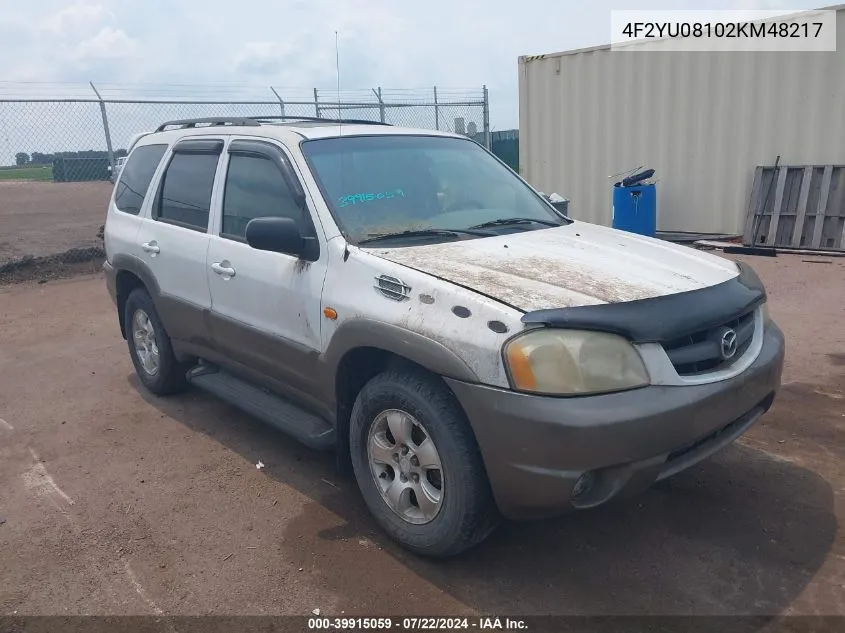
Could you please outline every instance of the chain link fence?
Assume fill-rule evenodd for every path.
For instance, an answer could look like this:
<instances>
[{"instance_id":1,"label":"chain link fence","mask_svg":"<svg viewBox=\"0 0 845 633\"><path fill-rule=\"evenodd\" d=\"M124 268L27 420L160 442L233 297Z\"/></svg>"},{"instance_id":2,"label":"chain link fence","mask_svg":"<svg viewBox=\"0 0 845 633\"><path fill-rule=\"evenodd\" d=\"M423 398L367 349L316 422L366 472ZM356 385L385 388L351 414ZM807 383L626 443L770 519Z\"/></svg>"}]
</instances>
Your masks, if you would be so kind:
<instances>
[{"instance_id":1,"label":"chain link fence","mask_svg":"<svg viewBox=\"0 0 845 633\"><path fill-rule=\"evenodd\" d=\"M219 99L131 99L92 87L90 98L0 98L0 284L24 278L47 278L72 273L103 257L100 233L112 187L112 175L137 134L151 131L167 120L209 117L248 117L277 116L367 120L400 126L442 130L464 134L491 148L488 90L408 90L392 89L295 91L291 99L280 89L268 87L270 98L253 100Z\"/></svg>"}]
</instances>

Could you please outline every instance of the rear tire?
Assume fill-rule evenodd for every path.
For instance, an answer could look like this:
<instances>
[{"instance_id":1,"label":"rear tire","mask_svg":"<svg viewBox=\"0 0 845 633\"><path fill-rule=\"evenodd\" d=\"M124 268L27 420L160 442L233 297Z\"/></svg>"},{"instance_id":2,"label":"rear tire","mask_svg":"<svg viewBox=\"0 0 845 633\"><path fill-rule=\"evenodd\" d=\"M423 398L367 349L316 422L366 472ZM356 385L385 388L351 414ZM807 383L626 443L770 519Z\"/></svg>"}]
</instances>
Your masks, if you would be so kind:
<instances>
[{"instance_id":1,"label":"rear tire","mask_svg":"<svg viewBox=\"0 0 845 633\"><path fill-rule=\"evenodd\" d=\"M500 520L476 441L461 409L451 392L436 378L424 372L412 370L389 370L371 379L360 392L353 407L350 425L350 452L355 476L367 506L383 529L396 541L409 550L424 556L443 558L455 555L480 542L494 530Z\"/></svg>"},{"instance_id":2,"label":"rear tire","mask_svg":"<svg viewBox=\"0 0 845 633\"><path fill-rule=\"evenodd\" d=\"M174 356L171 341L157 313L151 298L145 289L137 288L130 293L124 308L124 320L130 355L138 377L148 390L159 396L177 393L185 390L187 385L186 374L188 366L178 361Z\"/></svg>"}]
</instances>

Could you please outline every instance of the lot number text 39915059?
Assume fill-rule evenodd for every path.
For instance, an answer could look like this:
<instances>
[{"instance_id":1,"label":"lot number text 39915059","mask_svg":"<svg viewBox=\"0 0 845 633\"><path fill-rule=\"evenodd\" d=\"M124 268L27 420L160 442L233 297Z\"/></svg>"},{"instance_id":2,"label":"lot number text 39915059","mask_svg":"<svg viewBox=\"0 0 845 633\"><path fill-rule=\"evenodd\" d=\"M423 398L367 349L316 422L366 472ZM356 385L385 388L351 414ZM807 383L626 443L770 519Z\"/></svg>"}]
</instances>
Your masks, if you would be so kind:
<instances>
[{"instance_id":1,"label":"lot number text 39915059","mask_svg":"<svg viewBox=\"0 0 845 633\"><path fill-rule=\"evenodd\" d=\"M520 619L496 617L418 617L384 618L344 617L338 618L314 617L308 619L308 630L337 631L365 631L369 630L386 632L390 631L461 630L498 630L525 631L529 628L526 622Z\"/></svg>"}]
</instances>

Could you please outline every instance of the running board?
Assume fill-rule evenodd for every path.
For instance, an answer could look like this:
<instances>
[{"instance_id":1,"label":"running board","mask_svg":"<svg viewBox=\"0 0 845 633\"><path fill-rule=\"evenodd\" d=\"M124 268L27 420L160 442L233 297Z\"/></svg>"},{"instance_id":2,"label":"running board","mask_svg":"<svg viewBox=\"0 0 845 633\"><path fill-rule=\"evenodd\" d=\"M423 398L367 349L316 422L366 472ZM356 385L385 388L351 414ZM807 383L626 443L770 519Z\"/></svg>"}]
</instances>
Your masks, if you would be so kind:
<instances>
[{"instance_id":1,"label":"running board","mask_svg":"<svg viewBox=\"0 0 845 633\"><path fill-rule=\"evenodd\" d=\"M189 371L187 377L189 383L220 398L235 407L288 434L310 448L321 450L331 450L335 443L335 432L333 427L326 421L284 398L252 384L213 365L201 365Z\"/></svg>"}]
</instances>

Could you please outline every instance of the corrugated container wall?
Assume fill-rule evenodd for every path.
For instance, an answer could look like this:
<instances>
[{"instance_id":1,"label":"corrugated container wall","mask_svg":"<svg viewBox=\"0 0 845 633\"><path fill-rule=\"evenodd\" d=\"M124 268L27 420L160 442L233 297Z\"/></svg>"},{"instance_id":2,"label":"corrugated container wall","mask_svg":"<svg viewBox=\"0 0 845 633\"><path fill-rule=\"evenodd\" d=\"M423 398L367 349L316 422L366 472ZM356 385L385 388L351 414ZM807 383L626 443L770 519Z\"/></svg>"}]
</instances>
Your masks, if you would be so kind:
<instances>
[{"instance_id":1,"label":"corrugated container wall","mask_svg":"<svg viewBox=\"0 0 845 633\"><path fill-rule=\"evenodd\" d=\"M779 154L782 164L845 164L845 9L837 12L837 52L646 52L612 51L607 47L519 59L520 171L524 178L541 191L558 193L571 200L570 213L576 218L610 226L612 216L611 175L641 166L656 169L658 204L657 230L741 235L756 165L772 165Z\"/></svg>"}]
</instances>

